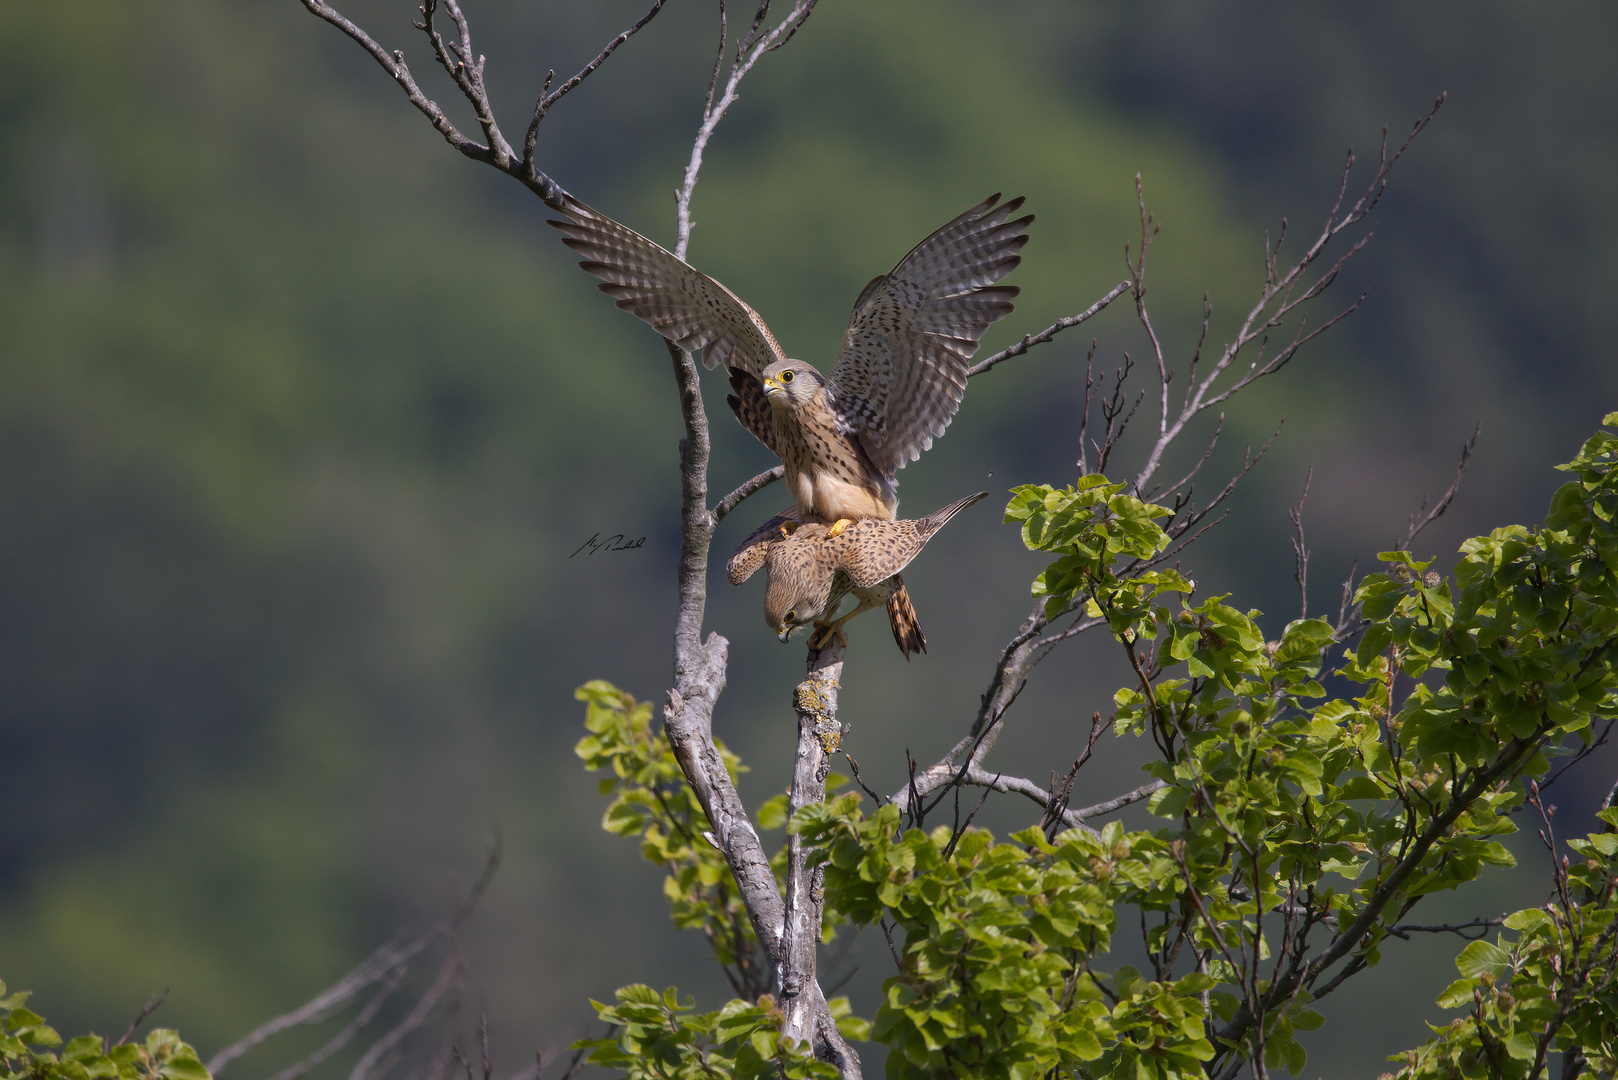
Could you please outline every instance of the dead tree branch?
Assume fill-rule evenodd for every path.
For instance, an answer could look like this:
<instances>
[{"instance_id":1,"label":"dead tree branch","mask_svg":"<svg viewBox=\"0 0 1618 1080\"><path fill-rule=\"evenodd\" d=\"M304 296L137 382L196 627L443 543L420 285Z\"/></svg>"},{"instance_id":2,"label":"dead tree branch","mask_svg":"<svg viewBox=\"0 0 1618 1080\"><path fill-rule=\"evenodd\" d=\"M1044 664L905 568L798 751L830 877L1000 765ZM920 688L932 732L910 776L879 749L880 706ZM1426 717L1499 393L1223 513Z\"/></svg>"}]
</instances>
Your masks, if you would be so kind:
<instances>
[{"instance_id":1,"label":"dead tree branch","mask_svg":"<svg viewBox=\"0 0 1618 1080\"><path fill-rule=\"evenodd\" d=\"M402 983L416 958L441 939L453 939L480 901L501 861L498 840L492 849L479 876L456 909L413 938L388 942L333 984L299 1007L272 1019L215 1054L205 1065L212 1076L218 1076L229 1064L268 1039L293 1027L322 1024L341 1012L373 986L381 987L355 1020L319 1050L302 1061L276 1075L275 1080L294 1080L339 1050L369 1023L381 1006Z\"/></svg>"},{"instance_id":2,"label":"dead tree branch","mask_svg":"<svg viewBox=\"0 0 1618 1080\"><path fill-rule=\"evenodd\" d=\"M1072 316L1063 317L1045 329L1036 334L1025 335L1021 341L973 365L966 373L970 377L984 373L1003 361L1024 354L1034 347L1048 342L1061 332L1084 323L1104 309L1130 288L1131 282L1123 281L1084 311Z\"/></svg>"}]
</instances>

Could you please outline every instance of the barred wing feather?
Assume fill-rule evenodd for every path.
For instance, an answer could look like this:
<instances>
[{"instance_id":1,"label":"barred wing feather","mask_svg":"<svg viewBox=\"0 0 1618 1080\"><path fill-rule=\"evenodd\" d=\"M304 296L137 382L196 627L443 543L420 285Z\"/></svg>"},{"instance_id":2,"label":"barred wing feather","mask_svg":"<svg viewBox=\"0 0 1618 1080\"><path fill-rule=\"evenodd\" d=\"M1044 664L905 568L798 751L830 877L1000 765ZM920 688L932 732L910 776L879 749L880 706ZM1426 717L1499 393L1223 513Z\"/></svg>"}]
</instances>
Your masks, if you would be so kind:
<instances>
[{"instance_id":1,"label":"barred wing feather","mask_svg":"<svg viewBox=\"0 0 1618 1080\"><path fill-rule=\"evenodd\" d=\"M563 243L584 257L579 266L603 281L599 288L613 298L617 306L652 326L661 336L690 351L701 349L703 362L710 370L720 363L756 374L783 356L779 345L759 315L724 286L650 240L568 195L547 204L566 216L567 220L547 222L563 233Z\"/></svg>"},{"instance_id":2,"label":"barred wing feather","mask_svg":"<svg viewBox=\"0 0 1618 1080\"><path fill-rule=\"evenodd\" d=\"M1018 288L996 285L1018 265L1032 216L1009 220L1025 201L1019 197L1000 205L998 193L950 222L917 245L889 274L870 281L856 301L836 364L828 377L836 410L846 429L856 434L876 469L889 476L930 447L934 438L942 435L959 407L970 360L988 327L1011 312Z\"/></svg>"}]
</instances>

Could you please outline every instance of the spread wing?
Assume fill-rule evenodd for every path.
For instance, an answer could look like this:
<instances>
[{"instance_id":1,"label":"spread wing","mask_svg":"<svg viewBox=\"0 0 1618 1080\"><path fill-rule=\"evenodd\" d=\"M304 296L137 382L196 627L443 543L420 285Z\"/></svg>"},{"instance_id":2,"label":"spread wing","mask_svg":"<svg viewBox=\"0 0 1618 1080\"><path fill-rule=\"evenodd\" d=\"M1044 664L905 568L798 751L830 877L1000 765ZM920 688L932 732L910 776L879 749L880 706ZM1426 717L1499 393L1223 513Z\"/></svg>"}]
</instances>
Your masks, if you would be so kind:
<instances>
[{"instance_id":1,"label":"spread wing","mask_svg":"<svg viewBox=\"0 0 1618 1080\"><path fill-rule=\"evenodd\" d=\"M1008 221L1025 201L1019 197L1000 205L998 193L948 223L917 245L889 274L869 282L856 301L836 365L827 377L838 414L857 436L877 470L889 476L931 446L934 438L943 434L960 404L970 359L988 327L1011 312L1018 288L995 285L1018 265L1032 215Z\"/></svg>"},{"instance_id":2,"label":"spread wing","mask_svg":"<svg viewBox=\"0 0 1618 1080\"><path fill-rule=\"evenodd\" d=\"M773 545L784 538L781 528L783 524L800 521L798 510L795 504L768 519L745 538L735 549L727 563L727 575L732 585L740 585L750 578L767 560Z\"/></svg>"},{"instance_id":3,"label":"spread wing","mask_svg":"<svg viewBox=\"0 0 1618 1080\"><path fill-rule=\"evenodd\" d=\"M756 374L784 355L775 339L757 313L717 281L700 272L645 237L598 212L568 195L548 204L569 220L547 222L563 233L563 243L584 257L579 266L604 282L598 287L614 299L617 306L652 326L659 334L688 350L702 349L704 366L711 369L721 362Z\"/></svg>"},{"instance_id":4,"label":"spread wing","mask_svg":"<svg viewBox=\"0 0 1618 1080\"><path fill-rule=\"evenodd\" d=\"M837 568L846 574L856 588L869 588L901 571L920 552L926 541L920 538L913 522L868 519L859 521L848 527L841 536L822 542L832 544L844 541L837 555Z\"/></svg>"},{"instance_id":5,"label":"spread wing","mask_svg":"<svg viewBox=\"0 0 1618 1080\"><path fill-rule=\"evenodd\" d=\"M735 392L727 397L727 402L741 425L753 434L778 458L782 456L775 442L775 435L770 405L763 391L762 382L757 374L733 367L728 369L730 384Z\"/></svg>"},{"instance_id":6,"label":"spread wing","mask_svg":"<svg viewBox=\"0 0 1618 1080\"><path fill-rule=\"evenodd\" d=\"M918 520L861 520L846 528L840 536L822 542L830 544L844 542L837 554L837 568L847 574L856 588L869 588L899 573L916 557L934 534L962 510L987 497L988 492L980 492L957 501Z\"/></svg>"}]
</instances>

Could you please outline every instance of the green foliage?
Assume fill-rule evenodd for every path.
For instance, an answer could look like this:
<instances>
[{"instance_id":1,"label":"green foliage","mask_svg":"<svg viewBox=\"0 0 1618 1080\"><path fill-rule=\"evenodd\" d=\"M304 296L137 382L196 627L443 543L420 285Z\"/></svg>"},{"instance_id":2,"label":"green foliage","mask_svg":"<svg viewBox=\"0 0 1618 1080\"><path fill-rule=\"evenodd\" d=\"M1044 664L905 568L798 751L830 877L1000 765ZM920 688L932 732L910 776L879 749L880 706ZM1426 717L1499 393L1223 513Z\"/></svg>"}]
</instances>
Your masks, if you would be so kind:
<instances>
[{"instance_id":1,"label":"green foliage","mask_svg":"<svg viewBox=\"0 0 1618 1080\"><path fill-rule=\"evenodd\" d=\"M794 826L826 852L826 903L862 924L890 918L904 933L899 974L887 980L872 1035L891 1047L889 1076L980 1076L1026 1080L1053 1070L1087 1069L1090 1062L1105 1073L1162 1078L1197 1076L1214 1051L1204 1036L1202 993L1213 984L1203 975L1167 985L1148 981L1128 968L1115 973L1112 991L1102 991L1105 977L1089 970L1088 957L1106 953L1115 927L1117 903L1125 893L1175 871L1160 841L1146 834L1127 834L1115 823L1099 834L1073 829L1049 843L1038 828L1017 834L1015 843L996 843L987 831L971 828L956 839L948 828L904 831L897 805L862 817L857 794L802 811Z\"/></svg>"},{"instance_id":2,"label":"green foliage","mask_svg":"<svg viewBox=\"0 0 1618 1080\"><path fill-rule=\"evenodd\" d=\"M1503 920L1509 935L1470 943L1455 960L1461 976L1437 1000L1443 1008L1469 1008L1469 1013L1439 1028L1425 1046L1394 1059L1404 1063L1397 1080L1449 1080L1455 1076L1517 1080L1527 1076L1553 1052L1580 1054L1592 1076L1611 1076L1618 1067L1618 907L1613 893L1618 867L1618 810L1608 809L1601 814L1607 830L1568 845L1584 860L1560 874L1558 897L1541 908L1522 909Z\"/></svg>"},{"instance_id":3,"label":"green foliage","mask_svg":"<svg viewBox=\"0 0 1618 1080\"><path fill-rule=\"evenodd\" d=\"M1123 494L1124 483L1110 483L1104 475L1091 474L1065 490L1043 485L1026 485L1015 488L1005 513L1005 522L1021 522L1023 540L1030 549L1060 553L1060 557L1034 580L1033 596L1045 596L1047 618L1056 618L1087 598L1094 614L1106 613L1116 633L1124 633L1139 614L1141 604L1164 592L1190 592L1190 585L1176 572L1145 572L1133 575L1134 585L1120 589L1119 562L1127 568L1154 557L1167 548L1170 539L1154 519L1172 516L1172 510Z\"/></svg>"},{"instance_id":4,"label":"green foliage","mask_svg":"<svg viewBox=\"0 0 1618 1080\"><path fill-rule=\"evenodd\" d=\"M1540 774L1567 738L1591 739L1592 717L1618 715L1618 437L1604 431L1586 443L1542 528L1509 527L1465 543L1452 581L1405 552L1389 552L1356 592L1360 626L1300 618L1266 641L1257 618L1214 597L1193 603L1193 583L1151 564L1168 548L1170 509L1136 500L1100 476L1070 488L1018 487L1006 512L1031 548L1057 556L1033 585L1051 613L1104 620L1138 678L1115 694L1117 731L1151 738L1159 751L1148 809L1169 824L1152 830L1028 829L1001 843L984 830L910 829L894 804L867 813L855 793L803 809L790 823L823 868L827 918L899 931L897 963L870 1033L889 1048L887 1075L1025 1078L1048 1074L1166 1079L1199 1076L1254 1057L1299 1075L1307 1062L1298 1035L1324 1023L1313 996L1376 964L1415 905L1513 860L1498 838L1511 831L1519 779ZM1468 945L1443 1006L1475 1003L1474 1014L1408 1057L1408 1076L1485 1075L1491 1046L1519 1065L1532 1062L1548 1022L1562 1032L1544 1045L1583 1048L1593 1066L1613 1058L1614 835L1604 833L1573 845L1586 862L1558 879L1562 902L1511 917L1512 940ZM580 690L591 705L585 760L615 766L607 828L646 836L648 857L666 858L665 839L694 808L661 791L680 787L676 763L648 729L650 710L602 683ZM732 1069L744 1068L722 1018L763 1023L744 1001L699 1017L644 989L630 988L635 1014L608 1017L675 1048L683 1069L720 1045ZM1150 970L1099 967L1120 928L1140 924ZM734 909L672 888L678 917L713 934ZM610 1044L632 1057L627 1026ZM785 806L777 801L762 818L779 825ZM754 1050L762 1063L773 1049L768 1036ZM690 859L688 840L669 859Z\"/></svg>"},{"instance_id":5,"label":"green foliage","mask_svg":"<svg viewBox=\"0 0 1618 1080\"><path fill-rule=\"evenodd\" d=\"M590 1063L624 1070L630 1080L709 1080L717 1076L748 1080L819 1077L836 1079L836 1067L816 1060L803 1048L782 1040L779 1031L786 1017L769 995L762 995L756 1004L734 999L716 1012L696 1013L690 1004L681 1005L674 987L660 994L648 986L636 984L617 990L615 1006L593 1003L599 1017L615 1027L612 1037L574 1044L591 1050ZM843 1033L850 1038L864 1038L864 1024L851 1018L846 997L827 1002Z\"/></svg>"},{"instance_id":6,"label":"green foliage","mask_svg":"<svg viewBox=\"0 0 1618 1080\"><path fill-rule=\"evenodd\" d=\"M718 848L703 837L712 827L681 771L664 732L652 732L652 706L598 679L578 688L575 697L587 703L586 728L590 733L574 749L590 772L610 768L614 774L599 781L600 794L611 798L602 820L603 829L617 836L639 836L643 858L668 870L663 889L677 927L701 929L706 934L717 959L740 988L759 963L756 940L730 870ZM732 779L743 769L735 755L719 744L719 751ZM759 814L761 824L770 813Z\"/></svg>"},{"instance_id":7,"label":"green foliage","mask_svg":"<svg viewBox=\"0 0 1618 1080\"><path fill-rule=\"evenodd\" d=\"M210 1075L193 1048L182 1041L176 1031L156 1028L142 1043L122 1043L110 1047L102 1037L90 1034L66 1041L37 1014L25 1007L29 992L18 992L7 996L5 984L0 981L0 1080L210 1080Z\"/></svg>"}]
</instances>

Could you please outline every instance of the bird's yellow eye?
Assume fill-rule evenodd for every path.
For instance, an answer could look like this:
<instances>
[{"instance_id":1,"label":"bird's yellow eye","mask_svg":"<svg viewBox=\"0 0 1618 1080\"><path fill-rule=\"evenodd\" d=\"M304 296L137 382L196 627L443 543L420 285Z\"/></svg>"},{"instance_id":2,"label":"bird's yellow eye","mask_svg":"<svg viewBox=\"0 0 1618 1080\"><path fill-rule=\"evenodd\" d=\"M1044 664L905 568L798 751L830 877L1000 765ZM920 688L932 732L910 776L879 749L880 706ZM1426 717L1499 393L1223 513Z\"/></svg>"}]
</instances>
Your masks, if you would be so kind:
<instances>
[{"instance_id":1,"label":"bird's yellow eye","mask_svg":"<svg viewBox=\"0 0 1618 1080\"><path fill-rule=\"evenodd\" d=\"M783 372L780 377L780 381L784 384L790 383L794 377L794 373L789 370Z\"/></svg>"},{"instance_id":2,"label":"bird's yellow eye","mask_svg":"<svg viewBox=\"0 0 1618 1080\"><path fill-rule=\"evenodd\" d=\"M792 622L796 620L796 611L792 610L786 613L785 620L787 622Z\"/></svg>"}]
</instances>

